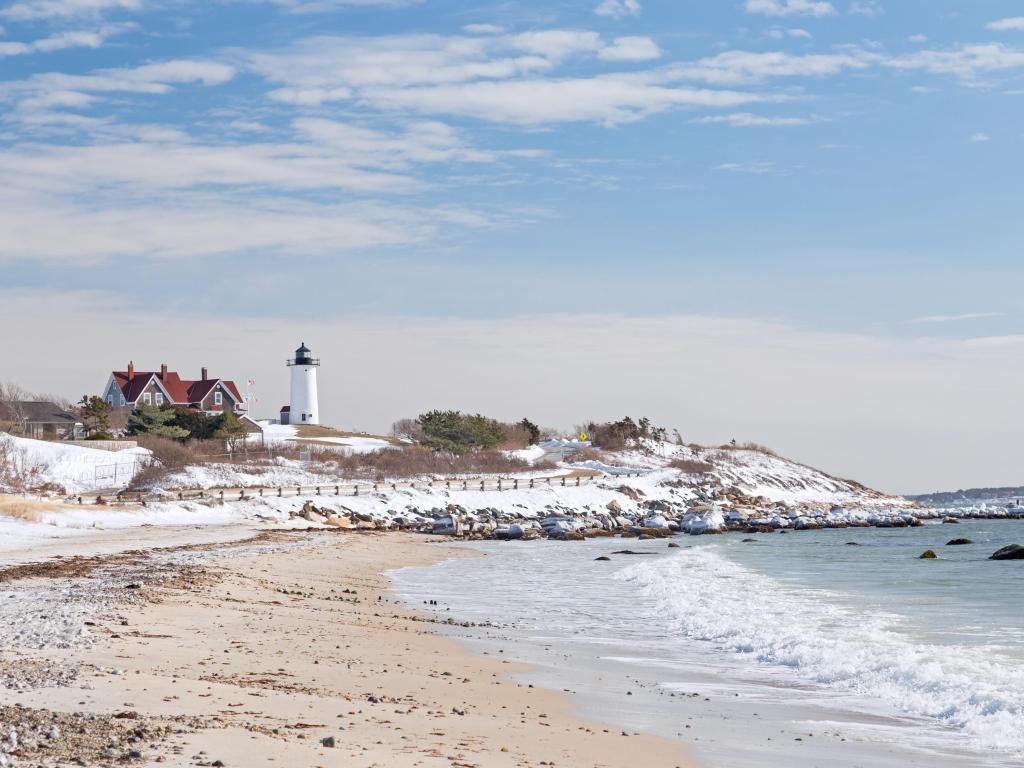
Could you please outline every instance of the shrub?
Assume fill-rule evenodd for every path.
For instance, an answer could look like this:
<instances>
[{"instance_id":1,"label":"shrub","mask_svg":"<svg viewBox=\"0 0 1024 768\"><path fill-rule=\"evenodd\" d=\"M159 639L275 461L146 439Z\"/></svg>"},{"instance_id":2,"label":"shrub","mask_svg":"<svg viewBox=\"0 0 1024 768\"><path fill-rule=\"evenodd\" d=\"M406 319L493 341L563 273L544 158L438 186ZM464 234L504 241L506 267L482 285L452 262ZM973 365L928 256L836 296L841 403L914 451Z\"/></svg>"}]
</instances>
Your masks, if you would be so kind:
<instances>
[{"instance_id":1,"label":"shrub","mask_svg":"<svg viewBox=\"0 0 1024 768\"><path fill-rule=\"evenodd\" d=\"M628 416L616 422L590 422L577 428L579 432L587 434L593 444L607 451L617 451L636 446L640 440L648 438L658 440L663 440L667 437L665 428L652 426L651 421L645 417L635 422Z\"/></svg>"},{"instance_id":2,"label":"shrub","mask_svg":"<svg viewBox=\"0 0 1024 768\"><path fill-rule=\"evenodd\" d=\"M688 474L705 474L713 470L713 465L704 461L689 459L675 459L668 464L670 468L678 469Z\"/></svg>"},{"instance_id":3,"label":"shrub","mask_svg":"<svg viewBox=\"0 0 1024 768\"><path fill-rule=\"evenodd\" d=\"M477 450L493 448L502 443L506 437L502 424L479 414L472 415L450 410L444 411L435 410L420 415L417 420L419 427L423 434L423 443L431 448L456 454Z\"/></svg>"}]
</instances>

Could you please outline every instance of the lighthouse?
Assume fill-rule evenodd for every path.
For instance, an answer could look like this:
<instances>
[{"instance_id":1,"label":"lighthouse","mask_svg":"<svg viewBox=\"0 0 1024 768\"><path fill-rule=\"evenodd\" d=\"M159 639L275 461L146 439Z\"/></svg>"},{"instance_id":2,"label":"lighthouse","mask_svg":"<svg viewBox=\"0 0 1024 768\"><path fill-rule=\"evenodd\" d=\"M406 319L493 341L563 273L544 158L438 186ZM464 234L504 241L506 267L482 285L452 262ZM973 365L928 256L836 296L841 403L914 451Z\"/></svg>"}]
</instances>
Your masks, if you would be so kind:
<instances>
[{"instance_id":1,"label":"lighthouse","mask_svg":"<svg viewBox=\"0 0 1024 768\"><path fill-rule=\"evenodd\" d=\"M287 365L291 370L291 387L290 410L287 423L295 425L306 424L319 424L319 416L317 386L317 369L320 364L319 359L313 357L311 351L304 343L296 350L294 359L288 360Z\"/></svg>"}]
</instances>

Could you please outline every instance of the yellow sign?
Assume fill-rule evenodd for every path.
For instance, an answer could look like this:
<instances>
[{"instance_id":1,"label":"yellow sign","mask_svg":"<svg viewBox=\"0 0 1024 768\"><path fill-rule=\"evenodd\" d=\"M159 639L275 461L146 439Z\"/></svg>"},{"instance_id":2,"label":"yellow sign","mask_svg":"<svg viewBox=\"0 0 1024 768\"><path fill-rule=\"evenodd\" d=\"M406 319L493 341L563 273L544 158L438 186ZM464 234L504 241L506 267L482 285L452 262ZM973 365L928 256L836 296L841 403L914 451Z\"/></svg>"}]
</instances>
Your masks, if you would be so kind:
<instances>
[{"instance_id":1,"label":"yellow sign","mask_svg":"<svg viewBox=\"0 0 1024 768\"><path fill-rule=\"evenodd\" d=\"M589 438L588 437L586 433L581 433L579 437L580 441L585 441Z\"/></svg>"}]
</instances>

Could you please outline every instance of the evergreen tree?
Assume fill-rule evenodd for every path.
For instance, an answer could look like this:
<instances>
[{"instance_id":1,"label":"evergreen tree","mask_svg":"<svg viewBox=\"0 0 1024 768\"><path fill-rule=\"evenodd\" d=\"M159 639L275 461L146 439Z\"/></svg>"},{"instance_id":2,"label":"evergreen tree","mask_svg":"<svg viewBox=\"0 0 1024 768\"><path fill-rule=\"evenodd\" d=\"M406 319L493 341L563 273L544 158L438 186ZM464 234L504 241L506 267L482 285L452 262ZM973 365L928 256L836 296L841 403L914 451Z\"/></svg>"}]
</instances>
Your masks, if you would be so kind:
<instances>
[{"instance_id":1,"label":"evergreen tree","mask_svg":"<svg viewBox=\"0 0 1024 768\"><path fill-rule=\"evenodd\" d=\"M479 414L471 415L455 411L442 411L436 410L420 415L417 420L424 437L424 444L434 449L459 454L475 450L493 448L507 439L500 423Z\"/></svg>"},{"instance_id":2,"label":"evergreen tree","mask_svg":"<svg viewBox=\"0 0 1024 768\"><path fill-rule=\"evenodd\" d=\"M248 434L248 430L238 417L232 411L224 411L220 416L216 418L217 426L214 437L225 440L228 446L229 451L234 453L245 440Z\"/></svg>"},{"instance_id":3,"label":"evergreen tree","mask_svg":"<svg viewBox=\"0 0 1024 768\"><path fill-rule=\"evenodd\" d=\"M110 405L100 397L93 395L84 395L78 404L78 413L81 417L88 433L88 439L101 440L109 440L113 437L110 431Z\"/></svg>"},{"instance_id":4,"label":"evergreen tree","mask_svg":"<svg viewBox=\"0 0 1024 768\"><path fill-rule=\"evenodd\" d=\"M531 446L539 442L541 431L538 425L534 423L527 418L524 418L519 424L529 435L529 442Z\"/></svg>"},{"instance_id":5,"label":"evergreen tree","mask_svg":"<svg viewBox=\"0 0 1024 768\"><path fill-rule=\"evenodd\" d=\"M180 407L175 409L175 415L169 425L182 428L188 431L190 439L201 440L206 440L214 437L216 432L220 426L220 417L212 417L201 411L193 409Z\"/></svg>"},{"instance_id":6,"label":"evergreen tree","mask_svg":"<svg viewBox=\"0 0 1024 768\"><path fill-rule=\"evenodd\" d=\"M150 405L141 405L132 411L128 419L128 435L135 435L149 434L183 441L190 436L189 430L172 424L177 415L174 409Z\"/></svg>"}]
</instances>

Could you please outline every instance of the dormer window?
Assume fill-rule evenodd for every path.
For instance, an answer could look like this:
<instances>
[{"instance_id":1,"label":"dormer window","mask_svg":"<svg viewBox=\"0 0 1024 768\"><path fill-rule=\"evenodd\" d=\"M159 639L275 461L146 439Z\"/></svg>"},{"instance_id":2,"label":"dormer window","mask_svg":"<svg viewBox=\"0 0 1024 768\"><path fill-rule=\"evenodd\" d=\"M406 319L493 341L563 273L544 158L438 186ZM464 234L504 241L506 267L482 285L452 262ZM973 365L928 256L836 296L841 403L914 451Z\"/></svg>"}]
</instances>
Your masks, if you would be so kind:
<instances>
[{"instance_id":1,"label":"dormer window","mask_svg":"<svg viewBox=\"0 0 1024 768\"><path fill-rule=\"evenodd\" d=\"M158 406L162 406L164 402L163 394L159 392L155 394L155 404Z\"/></svg>"},{"instance_id":2,"label":"dormer window","mask_svg":"<svg viewBox=\"0 0 1024 768\"><path fill-rule=\"evenodd\" d=\"M223 403L223 397L222 392L218 390L214 394L214 404L220 407Z\"/></svg>"},{"instance_id":3,"label":"dormer window","mask_svg":"<svg viewBox=\"0 0 1024 768\"><path fill-rule=\"evenodd\" d=\"M152 405L152 393L146 392L143 396L143 401L145 405Z\"/></svg>"}]
</instances>

